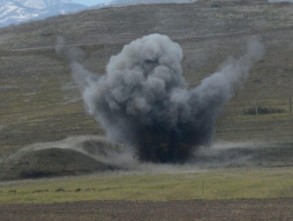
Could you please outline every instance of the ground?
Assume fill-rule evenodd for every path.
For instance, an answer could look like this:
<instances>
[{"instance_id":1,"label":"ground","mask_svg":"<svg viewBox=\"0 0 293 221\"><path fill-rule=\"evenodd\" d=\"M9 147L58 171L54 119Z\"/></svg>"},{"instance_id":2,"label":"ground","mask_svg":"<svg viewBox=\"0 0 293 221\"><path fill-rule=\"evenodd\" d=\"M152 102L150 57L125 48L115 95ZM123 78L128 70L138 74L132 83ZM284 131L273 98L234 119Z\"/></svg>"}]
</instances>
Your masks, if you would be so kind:
<instances>
[{"instance_id":1,"label":"ground","mask_svg":"<svg viewBox=\"0 0 293 221\"><path fill-rule=\"evenodd\" d=\"M231 220L248 221L288 221L293 219L293 185L292 167L270 168L240 168L205 170L199 170L195 172L188 172L186 167L182 172L175 171L170 173L171 168L156 168L152 169L170 171L160 174L148 174L144 173L91 175L89 176L17 181L0 182L0 207L1 221L65 221L69 220L76 221L99 220L125 220L129 221L136 220L177 220L197 220L201 221L214 220L226 221Z\"/></svg>"},{"instance_id":2,"label":"ground","mask_svg":"<svg viewBox=\"0 0 293 221\"><path fill-rule=\"evenodd\" d=\"M174 201L156 202L148 201L93 201L70 203L36 205L32 204L24 205L20 204L6 205L0 205L1 221L53 221L65 221L69 220L74 221L80 221L101 220L105 221L112 220L123 221L152 220L177 221L186 220L209 221L229 221L233 220L242 221L246 220L253 221L289 221L293 219L293 199L279 199L257 200L252 199L244 200L239 199L233 200L212 200Z\"/></svg>"}]
</instances>

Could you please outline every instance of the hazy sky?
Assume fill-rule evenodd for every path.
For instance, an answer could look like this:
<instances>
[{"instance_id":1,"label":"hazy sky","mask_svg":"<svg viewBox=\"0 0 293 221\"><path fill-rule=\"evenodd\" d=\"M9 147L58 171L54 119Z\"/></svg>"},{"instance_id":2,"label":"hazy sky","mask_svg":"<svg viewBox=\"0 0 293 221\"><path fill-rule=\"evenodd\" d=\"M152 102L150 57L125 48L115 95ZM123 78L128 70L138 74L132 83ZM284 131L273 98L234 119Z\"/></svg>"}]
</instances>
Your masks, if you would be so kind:
<instances>
[{"instance_id":1,"label":"hazy sky","mask_svg":"<svg viewBox=\"0 0 293 221\"><path fill-rule=\"evenodd\" d=\"M109 2L112 0L71 0L73 1L77 3L78 3L90 6L92 5L96 5L96 4Z\"/></svg>"}]
</instances>

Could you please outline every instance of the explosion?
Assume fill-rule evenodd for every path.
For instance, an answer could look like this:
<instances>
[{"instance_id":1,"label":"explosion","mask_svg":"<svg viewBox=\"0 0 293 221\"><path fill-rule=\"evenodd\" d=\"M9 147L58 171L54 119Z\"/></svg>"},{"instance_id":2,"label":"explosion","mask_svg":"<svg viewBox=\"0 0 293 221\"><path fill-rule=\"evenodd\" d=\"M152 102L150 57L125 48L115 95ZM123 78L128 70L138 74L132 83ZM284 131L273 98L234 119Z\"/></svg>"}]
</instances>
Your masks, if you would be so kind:
<instances>
[{"instance_id":1,"label":"explosion","mask_svg":"<svg viewBox=\"0 0 293 221\"><path fill-rule=\"evenodd\" d=\"M221 66L219 70L203 80L197 87L188 88L182 72L181 63L183 56L183 51L179 44L172 41L168 36L157 34L152 34L136 40L125 46L119 54L112 56L106 68L106 73L101 76L94 75L88 71L79 63L75 60L71 61L71 66L75 82L81 86L83 100L88 111L104 128L108 137L112 142L125 144L134 148L136 156L142 161L161 162L185 162L192 154L197 147L210 144L213 136L217 116L222 107L232 98L235 89L249 76L249 71L255 62L262 58L264 51L263 45L254 39L249 42L246 53L237 59L231 57Z\"/></svg>"}]
</instances>

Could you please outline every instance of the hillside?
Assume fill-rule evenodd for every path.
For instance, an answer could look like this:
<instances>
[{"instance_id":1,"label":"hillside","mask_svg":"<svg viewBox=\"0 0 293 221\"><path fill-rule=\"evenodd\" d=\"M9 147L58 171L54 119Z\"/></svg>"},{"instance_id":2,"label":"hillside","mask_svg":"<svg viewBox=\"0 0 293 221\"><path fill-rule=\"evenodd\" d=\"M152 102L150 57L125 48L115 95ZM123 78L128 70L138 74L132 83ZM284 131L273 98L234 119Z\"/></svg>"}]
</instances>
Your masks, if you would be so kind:
<instances>
[{"instance_id":1,"label":"hillside","mask_svg":"<svg viewBox=\"0 0 293 221\"><path fill-rule=\"evenodd\" d=\"M56 0L52 1L38 0L30 1L32 0L20 0L22 1L14 0L0 0L0 27L4 27L13 24L17 24L25 22L39 19L43 19L47 17L54 16L61 14L66 14L79 11L86 8L86 6L74 3L69 0Z\"/></svg>"},{"instance_id":2,"label":"hillside","mask_svg":"<svg viewBox=\"0 0 293 221\"><path fill-rule=\"evenodd\" d=\"M293 59L293 4L287 3L270 4L265 1L243 1L221 0L218 1L201 1L191 4L173 4L141 5L85 11L77 14L60 16L16 26L0 29L0 147L3 154L32 143L59 140L71 135L103 134L102 130L92 118L85 113L82 102L78 97L78 90L71 84L70 71L65 61L55 54L56 36L63 36L69 44L82 48L86 54L85 66L94 72L103 73L109 58L120 51L124 44L144 35L152 33L159 33L168 35L182 46L184 53L183 69L190 86L196 85L207 75L214 72L229 55L240 56L245 49L247 40L254 35L260 36L266 48L265 58L255 66L247 82L221 114L217 127L216 141L251 141L258 140L270 142L287 142L293 140L293 116L290 111L290 98L293 94ZM258 109L258 115L253 114L256 105Z\"/></svg>"}]
</instances>

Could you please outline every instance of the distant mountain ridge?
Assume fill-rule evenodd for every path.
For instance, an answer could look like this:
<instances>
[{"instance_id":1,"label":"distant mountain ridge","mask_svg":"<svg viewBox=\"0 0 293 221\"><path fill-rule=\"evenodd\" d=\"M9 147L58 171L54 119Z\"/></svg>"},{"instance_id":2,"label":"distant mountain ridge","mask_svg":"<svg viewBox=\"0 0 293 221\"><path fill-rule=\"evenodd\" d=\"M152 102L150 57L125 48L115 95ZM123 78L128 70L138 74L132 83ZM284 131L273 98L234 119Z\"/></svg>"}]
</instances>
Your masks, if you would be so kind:
<instances>
[{"instance_id":1,"label":"distant mountain ridge","mask_svg":"<svg viewBox=\"0 0 293 221\"><path fill-rule=\"evenodd\" d=\"M51 16L73 12L79 11L84 9L87 7L84 5L74 3L70 0L0 0L0 27L7 26L11 24L16 24L36 19L42 19Z\"/></svg>"},{"instance_id":2,"label":"distant mountain ridge","mask_svg":"<svg viewBox=\"0 0 293 221\"><path fill-rule=\"evenodd\" d=\"M116 7L129 5L144 4L151 4L174 3L193 3L198 0L110 0L106 2L98 4L94 6L90 7L80 4L75 3L71 0L0 0L0 28L13 24L17 24L29 21L47 18L47 17L74 12L77 12L82 10L88 8L96 9L111 6Z\"/></svg>"}]
</instances>

